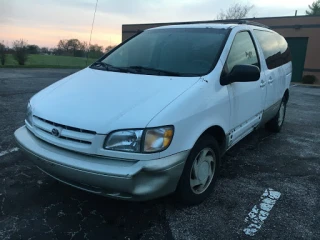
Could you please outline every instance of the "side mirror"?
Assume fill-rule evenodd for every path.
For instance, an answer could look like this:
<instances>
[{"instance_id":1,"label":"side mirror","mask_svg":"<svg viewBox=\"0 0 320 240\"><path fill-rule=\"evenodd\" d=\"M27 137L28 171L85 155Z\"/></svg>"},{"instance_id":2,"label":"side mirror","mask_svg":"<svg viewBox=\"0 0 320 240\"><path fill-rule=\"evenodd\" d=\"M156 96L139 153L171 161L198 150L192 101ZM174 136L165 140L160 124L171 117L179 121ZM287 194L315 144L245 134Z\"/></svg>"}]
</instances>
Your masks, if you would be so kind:
<instances>
[{"instance_id":1,"label":"side mirror","mask_svg":"<svg viewBox=\"0 0 320 240\"><path fill-rule=\"evenodd\" d=\"M221 85L227 85L234 82L251 82L256 81L260 79L260 70L257 66L251 65L235 65L230 73L224 76L221 76L221 80L220 81Z\"/></svg>"}]
</instances>

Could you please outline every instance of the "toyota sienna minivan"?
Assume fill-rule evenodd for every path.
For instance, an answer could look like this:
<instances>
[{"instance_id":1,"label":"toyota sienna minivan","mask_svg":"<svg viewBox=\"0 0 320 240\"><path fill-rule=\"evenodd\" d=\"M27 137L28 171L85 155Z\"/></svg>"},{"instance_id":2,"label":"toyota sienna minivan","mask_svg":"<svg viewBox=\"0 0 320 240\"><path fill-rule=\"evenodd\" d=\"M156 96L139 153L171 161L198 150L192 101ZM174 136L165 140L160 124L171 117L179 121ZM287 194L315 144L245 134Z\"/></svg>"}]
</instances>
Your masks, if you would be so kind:
<instances>
[{"instance_id":1,"label":"toyota sienna minivan","mask_svg":"<svg viewBox=\"0 0 320 240\"><path fill-rule=\"evenodd\" d=\"M279 132L284 122L292 72L291 56L286 40L279 34L267 28L253 23L231 24L217 24L211 23L167 26L145 30L121 44L90 66L49 86L33 96L28 104L25 125L15 131L16 141L37 167L50 176L69 185L94 193L114 198L141 201L161 197L173 192L180 201L189 204L198 204L208 197L212 191L218 176L222 155L236 143L257 128L264 126L270 131Z\"/></svg>"}]
</instances>

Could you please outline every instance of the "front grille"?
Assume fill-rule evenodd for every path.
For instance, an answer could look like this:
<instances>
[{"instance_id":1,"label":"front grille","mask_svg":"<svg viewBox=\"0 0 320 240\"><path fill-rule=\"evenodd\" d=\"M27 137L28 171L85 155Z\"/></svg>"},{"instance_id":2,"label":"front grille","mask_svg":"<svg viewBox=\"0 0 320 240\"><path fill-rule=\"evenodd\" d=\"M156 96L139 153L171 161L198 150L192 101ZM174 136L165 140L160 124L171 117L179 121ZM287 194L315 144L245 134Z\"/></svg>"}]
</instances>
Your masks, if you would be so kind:
<instances>
[{"instance_id":1,"label":"front grille","mask_svg":"<svg viewBox=\"0 0 320 240\"><path fill-rule=\"evenodd\" d=\"M70 140L71 141L87 144L91 144L92 142L81 140L76 139L68 137L60 136L61 139Z\"/></svg>"},{"instance_id":2,"label":"front grille","mask_svg":"<svg viewBox=\"0 0 320 240\"><path fill-rule=\"evenodd\" d=\"M59 139L62 141L66 141L76 143L83 145L91 145L95 135L96 135L96 132L88 130L72 127L57 123L41 118L37 116L33 116L33 121L34 127L42 132L42 136L43 140L47 140L56 141ZM52 133L52 129L55 129L53 128L59 129L59 135L55 137Z\"/></svg>"},{"instance_id":3,"label":"front grille","mask_svg":"<svg viewBox=\"0 0 320 240\"><path fill-rule=\"evenodd\" d=\"M60 124L44 119L36 116L33 116L33 117L38 119L51 125L56 127L60 127L64 129L73 131L86 133L93 134L94 134L95 136L96 132L88 130L77 128L73 127Z\"/></svg>"}]
</instances>

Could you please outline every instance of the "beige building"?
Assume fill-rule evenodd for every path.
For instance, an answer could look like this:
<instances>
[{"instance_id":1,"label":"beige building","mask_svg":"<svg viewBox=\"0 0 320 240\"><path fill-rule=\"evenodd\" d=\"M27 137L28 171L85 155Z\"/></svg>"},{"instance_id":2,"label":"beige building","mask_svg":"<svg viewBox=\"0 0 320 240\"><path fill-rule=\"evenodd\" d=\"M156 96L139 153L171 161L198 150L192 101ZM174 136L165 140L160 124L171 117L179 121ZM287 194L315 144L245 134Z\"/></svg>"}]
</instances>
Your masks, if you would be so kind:
<instances>
[{"instance_id":1,"label":"beige building","mask_svg":"<svg viewBox=\"0 0 320 240\"><path fill-rule=\"evenodd\" d=\"M302 76L307 75L315 75L317 78L317 83L320 83L320 16L298 16L294 17L284 17L260 18L246 19L248 20L258 22L268 26L285 37L289 45L291 51L293 64L293 77L292 81L299 82L302 80ZM122 26L122 42L140 31L146 29L165 25L195 23L209 23L215 21L200 21L198 22L186 22L139 24L126 24Z\"/></svg>"}]
</instances>

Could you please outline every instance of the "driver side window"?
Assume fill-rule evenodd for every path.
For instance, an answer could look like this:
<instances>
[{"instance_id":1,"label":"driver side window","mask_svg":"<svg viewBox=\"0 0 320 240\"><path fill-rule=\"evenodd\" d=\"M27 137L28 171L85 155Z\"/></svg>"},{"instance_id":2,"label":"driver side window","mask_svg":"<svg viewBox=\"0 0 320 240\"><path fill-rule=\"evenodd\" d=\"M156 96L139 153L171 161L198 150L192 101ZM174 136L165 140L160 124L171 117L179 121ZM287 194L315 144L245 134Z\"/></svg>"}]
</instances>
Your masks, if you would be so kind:
<instances>
[{"instance_id":1,"label":"driver side window","mask_svg":"<svg viewBox=\"0 0 320 240\"><path fill-rule=\"evenodd\" d=\"M230 73L235 65L254 65L260 68L260 66L256 50L249 32L245 31L246 32L239 32L236 36L234 40L231 48L225 65L225 69L226 73Z\"/></svg>"}]
</instances>

